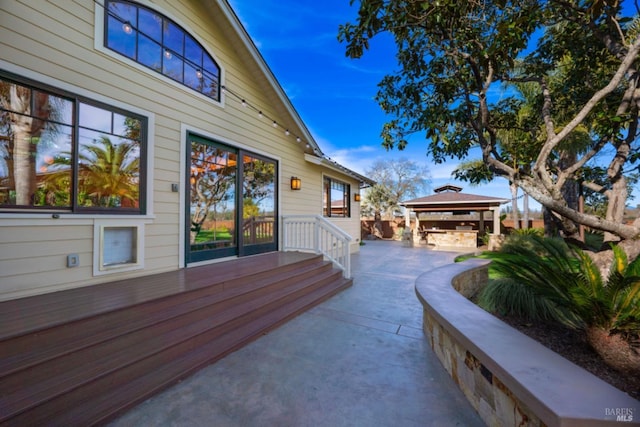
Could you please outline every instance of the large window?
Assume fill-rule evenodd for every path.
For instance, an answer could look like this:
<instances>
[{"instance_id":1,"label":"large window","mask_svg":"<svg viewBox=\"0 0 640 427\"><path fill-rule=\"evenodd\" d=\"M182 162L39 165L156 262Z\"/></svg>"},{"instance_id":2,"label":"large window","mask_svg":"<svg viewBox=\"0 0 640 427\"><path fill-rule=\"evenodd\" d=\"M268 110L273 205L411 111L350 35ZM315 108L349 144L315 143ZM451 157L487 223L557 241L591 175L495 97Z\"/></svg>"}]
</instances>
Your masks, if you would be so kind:
<instances>
[{"instance_id":1,"label":"large window","mask_svg":"<svg viewBox=\"0 0 640 427\"><path fill-rule=\"evenodd\" d=\"M220 101L220 69L213 59L199 43L183 29L165 16L135 3L127 1L109 1L106 4L104 43L106 47L217 101Z\"/></svg>"},{"instance_id":2,"label":"large window","mask_svg":"<svg viewBox=\"0 0 640 427\"><path fill-rule=\"evenodd\" d=\"M144 117L70 94L5 77L0 73L0 211L33 210L136 214L144 212L145 189L144 185L146 149L145 143L146 121Z\"/></svg>"},{"instance_id":3,"label":"large window","mask_svg":"<svg viewBox=\"0 0 640 427\"><path fill-rule=\"evenodd\" d=\"M323 215L326 217L350 217L350 185L346 183L327 177L324 178L323 199Z\"/></svg>"}]
</instances>

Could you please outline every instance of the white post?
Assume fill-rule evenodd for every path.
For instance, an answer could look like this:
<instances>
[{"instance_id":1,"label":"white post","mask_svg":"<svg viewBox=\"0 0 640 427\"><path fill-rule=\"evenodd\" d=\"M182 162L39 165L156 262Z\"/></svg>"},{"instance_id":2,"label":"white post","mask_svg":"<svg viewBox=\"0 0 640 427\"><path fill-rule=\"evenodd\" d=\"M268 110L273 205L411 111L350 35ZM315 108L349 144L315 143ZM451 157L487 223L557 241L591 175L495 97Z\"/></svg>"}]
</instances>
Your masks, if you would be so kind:
<instances>
[{"instance_id":1,"label":"white post","mask_svg":"<svg viewBox=\"0 0 640 427\"><path fill-rule=\"evenodd\" d=\"M500 207L498 206L496 207L492 207L491 209L493 213L493 234L495 235L499 235L501 234L500 225Z\"/></svg>"},{"instance_id":2,"label":"white post","mask_svg":"<svg viewBox=\"0 0 640 427\"><path fill-rule=\"evenodd\" d=\"M405 245L408 246L412 246L414 237L412 232L410 228L411 224L411 210L409 207L405 207L405 227L402 238Z\"/></svg>"},{"instance_id":3,"label":"white post","mask_svg":"<svg viewBox=\"0 0 640 427\"><path fill-rule=\"evenodd\" d=\"M319 221L317 218L314 223L314 231L313 229L314 235L314 249L316 253L321 253L321 241L320 228Z\"/></svg>"},{"instance_id":4,"label":"white post","mask_svg":"<svg viewBox=\"0 0 640 427\"><path fill-rule=\"evenodd\" d=\"M280 227L282 237L282 241L280 243L279 241L280 250L285 251L287 247L288 229L285 219L282 217L280 218L281 224L281 229Z\"/></svg>"},{"instance_id":5,"label":"white post","mask_svg":"<svg viewBox=\"0 0 640 427\"><path fill-rule=\"evenodd\" d=\"M406 207L405 208L405 231L403 232L407 233L410 229L410 224L411 212L410 208Z\"/></svg>"}]
</instances>

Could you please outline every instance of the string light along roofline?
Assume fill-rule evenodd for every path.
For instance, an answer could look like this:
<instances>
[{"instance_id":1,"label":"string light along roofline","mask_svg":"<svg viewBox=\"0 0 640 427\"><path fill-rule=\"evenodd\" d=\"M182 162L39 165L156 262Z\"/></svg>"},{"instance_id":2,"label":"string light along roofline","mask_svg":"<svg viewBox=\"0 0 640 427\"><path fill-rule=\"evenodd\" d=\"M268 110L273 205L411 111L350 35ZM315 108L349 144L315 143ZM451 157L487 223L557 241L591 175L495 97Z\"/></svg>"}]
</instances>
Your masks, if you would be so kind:
<instances>
[{"instance_id":1,"label":"string light along roofline","mask_svg":"<svg viewBox=\"0 0 640 427\"><path fill-rule=\"evenodd\" d=\"M297 143L303 143L306 148L310 148L314 154L322 158L328 158L315 143L305 142L302 136L292 133L288 127L283 127L281 123L263 113L263 111L255 106L246 101L246 99L234 91L230 89L225 85L221 85L220 88L223 93L231 95L239 101L243 107L251 109L256 112L260 118L265 118L271 121L274 128L280 127L285 129L285 135L293 137ZM123 31L132 30L131 25L127 20L117 16L123 23ZM107 9L104 4L98 0L93 0L93 3L105 10ZM165 54L171 53L167 51ZM109 13L116 13L112 11Z\"/></svg>"},{"instance_id":2,"label":"string light along roofline","mask_svg":"<svg viewBox=\"0 0 640 427\"><path fill-rule=\"evenodd\" d=\"M273 118L264 113L263 110L255 106L247 101L245 97L230 89L226 85L222 85L221 89L224 94L228 94L240 102L243 108L248 108L256 113L261 120L263 118L271 122L274 128L283 128L286 130L284 132L286 136L290 136L295 139L295 141L299 143L304 142L304 140L301 136L291 132L289 128L285 126ZM313 151L316 155L325 156L314 147L313 146ZM312 147L308 142L305 147Z\"/></svg>"}]
</instances>

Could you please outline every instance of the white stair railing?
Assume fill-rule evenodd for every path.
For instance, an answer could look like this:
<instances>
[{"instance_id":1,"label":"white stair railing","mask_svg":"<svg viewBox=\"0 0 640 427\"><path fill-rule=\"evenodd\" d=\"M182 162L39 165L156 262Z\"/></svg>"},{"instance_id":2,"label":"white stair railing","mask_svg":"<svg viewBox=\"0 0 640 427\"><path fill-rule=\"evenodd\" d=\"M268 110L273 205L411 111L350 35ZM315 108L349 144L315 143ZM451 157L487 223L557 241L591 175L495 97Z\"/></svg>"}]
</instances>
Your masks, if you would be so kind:
<instances>
[{"instance_id":1,"label":"white stair railing","mask_svg":"<svg viewBox=\"0 0 640 427\"><path fill-rule=\"evenodd\" d=\"M318 215L313 216L309 215L286 215L282 217L283 223L283 251L297 250L302 251L312 251L319 254L323 254L327 259L333 262L335 266L343 270L343 276L346 278L351 278L350 242L353 240L352 237L330 222L323 217Z\"/></svg>"}]
</instances>

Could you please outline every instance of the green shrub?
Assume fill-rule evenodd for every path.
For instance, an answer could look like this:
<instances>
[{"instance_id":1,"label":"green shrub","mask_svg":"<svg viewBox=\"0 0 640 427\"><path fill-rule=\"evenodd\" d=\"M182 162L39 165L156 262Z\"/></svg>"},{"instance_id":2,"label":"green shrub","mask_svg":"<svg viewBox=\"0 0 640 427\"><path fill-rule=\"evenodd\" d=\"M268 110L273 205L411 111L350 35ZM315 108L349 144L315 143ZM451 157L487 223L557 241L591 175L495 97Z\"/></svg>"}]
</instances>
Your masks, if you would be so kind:
<instances>
[{"instance_id":1,"label":"green shrub","mask_svg":"<svg viewBox=\"0 0 640 427\"><path fill-rule=\"evenodd\" d=\"M577 285L573 290L572 300L575 313L586 321L588 326L604 328L613 333L633 334L637 335L640 331L640 257L629 263L625 253L619 246L612 246L614 257L606 282L602 277L598 268L592 260L585 252L578 250L576 251L580 261L581 270L577 275Z\"/></svg>"},{"instance_id":2,"label":"green shrub","mask_svg":"<svg viewBox=\"0 0 640 427\"><path fill-rule=\"evenodd\" d=\"M532 288L519 282L509 278L501 277L492 280L479 294L477 302L479 306L490 312L502 315L514 316L533 321L543 321L547 322L554 321L561 318L570 317L570 314L566 313L557 305L544 298L538 298L538 296Z\"/></svg>"},{"instance_id":3,"label":"green shrub","mask_svg":"<svg viewBox=\"0 0 640 427\"><path fill-rule=\"evenodd\" d=\"M480 293L478 299L479 305L492 312L516 315L529 320L557 321L571 328L584 330L586 340L607 364L622 372L640 376L640 352L637 347L640 340L640 257L629 263L625 253L619 246L612 246L613 260L606 280L587 253L577 248L567 246L562 240L529 236L515 235L507 239L500 252L486 253L482 257L493 259L490 268L490 281Z\"/></svg>"},{"instance_id":4,"label":"green shrub","mask_svg":"<svg viewBox=\"0 0 640 427\"><path fill-rule=\"evenodd\" d=\"M599 250L602 246L604 237L602 232L585 232L585 246L594 250Z\"/></svg>"},{"instance_id":5,"label":"green shrub","mask_svg":"<svg viewBox=\"0 0 640 427\"><path fill-rule=\"evenodd\" d=\"M575 270L576 259L570 257L569 248L561 239L545 239L535 235L513 234L506 239L499 252L487 252L482 256L492 260L490 267L490 280L486 287L479 293L479 305L490 311L505 314L512 314L534 321L538 320L557 321L576 327L582 327L580 319L576 318L566 307L565 302L568 298L568 290L564 287L568 282L568 275Z\"/></svg>"},{"instance_id":6,"label":"green shrub","mask_svg":"<svg viewBox=\"0 0 640 427\"><path fill-rule=\"evenodd\" d=\"M519 235L530 236L532 235L542 237L544 236L544 229L540 228L523 228L521 229L515 229L511 230L511 235Z\"/></svg>"},{"instance_id":7,"label":"green shrub","mask_svg":"<svg viewBox=\"0 0 640 427\"><path fill-rule=\"evenodd\" d=\"M551 239L534 236L515 235L507 239L499 252L487 253L482 256L491 259L490 280L479 296L479 304L488 310L506 314L515 314L531 320L554 320L573 328L585 329L591 327L605 328L613 333L628 333L637 335L640 330L640 256L629 264L623 249L613 246L614 261L607 279L602 278L599 270L588 255L580 249L568 246L560 239Z\"/></svg>"}]
</instances>

